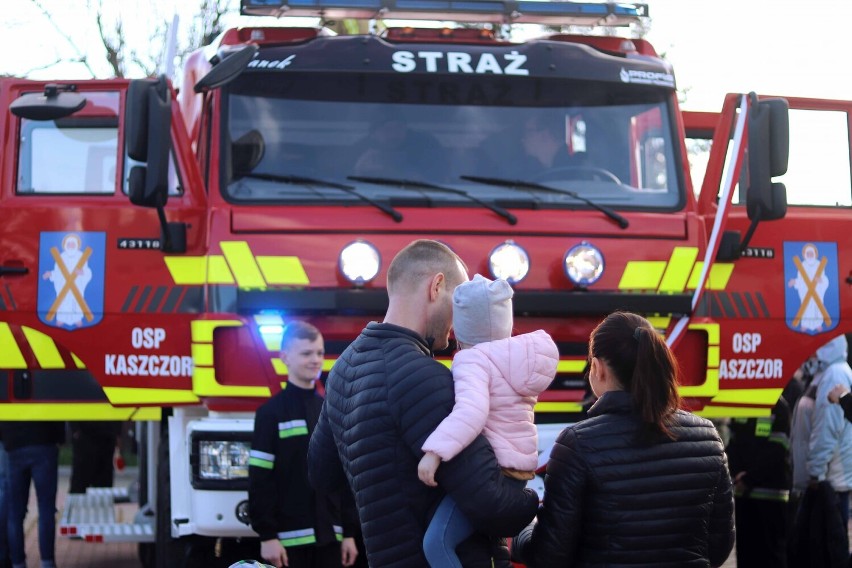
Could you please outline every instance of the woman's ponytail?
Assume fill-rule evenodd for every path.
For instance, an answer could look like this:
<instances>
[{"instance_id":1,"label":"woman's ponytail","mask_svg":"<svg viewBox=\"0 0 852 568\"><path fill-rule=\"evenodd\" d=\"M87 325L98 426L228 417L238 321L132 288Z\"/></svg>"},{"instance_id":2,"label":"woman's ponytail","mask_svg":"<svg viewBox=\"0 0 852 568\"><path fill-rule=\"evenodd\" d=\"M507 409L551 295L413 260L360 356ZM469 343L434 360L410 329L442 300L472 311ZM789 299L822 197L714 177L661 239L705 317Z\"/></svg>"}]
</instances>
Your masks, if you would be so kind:
<instances>
[{"instance_id":1,"label":"woman's ponytail","mask_svg":"<svg viewBox=\"0 0 852 568\"><path fill-rule=\"evenodd\" d=\"M670 350L661 337L646 321L646 326L636 326L634 333L637 343L637 355L630 388L637 409L644 423L653 426L654 430L664 434L670 438L674 437L669 428L670 417L679 405L679 395L677 389L677 364Z\"/></svg>"},{"instance_id":2,"label":"woman's ponytail","mask_svg":"<svg viewBox=\"0 0 852 568\"><path fill-rule=\"evenodd\" d=\"M662 338L645 318L629 312L615 312L603 320L592 333L590 340L590 355L606 362L615 373L624 390L631 393L637 413L650 432L674 437L669 427L671 417L680 404L677 388L677 363L671 351Z\"/></svg>"}]
</instances>

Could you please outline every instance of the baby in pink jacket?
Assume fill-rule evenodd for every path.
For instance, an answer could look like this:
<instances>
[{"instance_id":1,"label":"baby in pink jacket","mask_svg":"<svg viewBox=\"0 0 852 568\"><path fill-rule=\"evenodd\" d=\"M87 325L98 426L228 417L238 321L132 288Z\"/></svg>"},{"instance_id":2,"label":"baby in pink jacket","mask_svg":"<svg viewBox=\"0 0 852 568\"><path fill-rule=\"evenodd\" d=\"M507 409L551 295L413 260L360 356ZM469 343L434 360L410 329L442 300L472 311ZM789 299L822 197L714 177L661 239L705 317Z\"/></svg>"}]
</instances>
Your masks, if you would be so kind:
<instances>
[{"instance_id":1,"label":"baby in pink jacket","mask_svg":"<svg viewBox=\"0 0 852 568\"><path fill-rule=\"evenodd\" d=\"M471 281L460 284L453 294L453 324L456 338L461 348L454 358L452 368L455 387L455 404L451 412L421 446L425 454L418 466L419 477L426 485L435 486L434 476L440 462L452 459L481 432L489 440L505 475L516 480L520 490L533 476L538 462L537 437L533 410L539 394L549 386L555 376L559 353L551 337L543 329L512 337L512 287L504 280L492 281L478 274ZM461 567L454 548L474 531L451 497L446 496L437 509L424 537L424 552L432 567Z\"/></svg>"}]
</instances>

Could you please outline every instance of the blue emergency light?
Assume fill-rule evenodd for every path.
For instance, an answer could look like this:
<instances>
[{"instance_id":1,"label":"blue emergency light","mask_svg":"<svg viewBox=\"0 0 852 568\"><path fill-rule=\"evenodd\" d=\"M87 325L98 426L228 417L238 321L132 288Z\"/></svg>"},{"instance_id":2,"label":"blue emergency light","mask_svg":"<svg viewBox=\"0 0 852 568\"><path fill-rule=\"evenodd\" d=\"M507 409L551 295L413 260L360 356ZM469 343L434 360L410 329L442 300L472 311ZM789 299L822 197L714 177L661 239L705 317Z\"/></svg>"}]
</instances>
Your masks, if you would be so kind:
<instances>
[{"instance_id":1,"label":"blue emergency light","mask_svg":"<svg viewBox=\"0 0 852 568\"><path fill-rule=\"evenodd\" d=\"M561 2L526 0L241 0L241 15L268 16L320 17L324 19L372 19L449 20L463 22L494 23L522 23L597 26L626 26L639 22L648 16L648 4L585 2Z\"/></svg>"}]
</instances>

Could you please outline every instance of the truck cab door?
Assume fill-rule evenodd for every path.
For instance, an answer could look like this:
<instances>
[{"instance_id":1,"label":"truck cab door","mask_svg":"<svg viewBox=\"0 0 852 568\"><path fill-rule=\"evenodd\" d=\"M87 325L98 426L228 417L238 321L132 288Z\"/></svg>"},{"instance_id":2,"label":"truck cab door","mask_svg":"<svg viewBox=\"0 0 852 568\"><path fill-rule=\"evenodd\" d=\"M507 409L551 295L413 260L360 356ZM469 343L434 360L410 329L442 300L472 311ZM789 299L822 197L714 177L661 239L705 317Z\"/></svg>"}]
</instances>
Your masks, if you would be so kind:
<instances>
[{"instance_id":1,"label":"truck cab door","mask_svg":"<svg viewBox=\"0 0 852 568\"><path fill-rule=\"evenodd\" d=\"M852 213L852 184L850 144L852 102L786 98L789 108L789 157L786 172L771 180L784 185L787 211L782 218L754 223L747 213L747 167L734 190L717 262L731 263L731 274L726 289L706 292L696 314L712 317L721 323L719 375L720 395L710 403L718 407L718 413L730 416L758 408L769 409L790 377L811 353L833 338L852 329L852 242L848 235ZM703 212L710 220L720 194L724 167L730 167L731 150L723 157L719 148L711 148L709 161L704 159L714 134L729 127L732 116L724 112L719 115L686 112L684 120L693 166L707 166L699 201Z\"/></svg>"},{"instance_id":2,"label":"truck cab door","mask_svg":"<svg viewBox=\"0 0 852 568\"><path fill-rule=\"evenodd\" d=\"M127 180L132 163L125 151L124 111L128 81L93 81L74 84L74 91L86 101L79 110L69 115L45 121L11 114L7 107L0 209L0 337L8 356L0 358L0 368L26 369L32 376L31 400L80 400L81 388L68 381L71 371L90 387L86 398L105 400L103 388L118 393L127 388L191 388L191 365L188 334L171 325L175 318L200 310L201 293L178 286L171 279L161 247L160 223L156 211L134 205L128 198ZM187 148L181 120L174 120L169 182L168 219L193 227L187 239L186 254L201 250L205 197L195 163L178 150ZM25 96L42 92L44 83L12 80L7 86L6 107Z\"/></svg>"}]
</instances>

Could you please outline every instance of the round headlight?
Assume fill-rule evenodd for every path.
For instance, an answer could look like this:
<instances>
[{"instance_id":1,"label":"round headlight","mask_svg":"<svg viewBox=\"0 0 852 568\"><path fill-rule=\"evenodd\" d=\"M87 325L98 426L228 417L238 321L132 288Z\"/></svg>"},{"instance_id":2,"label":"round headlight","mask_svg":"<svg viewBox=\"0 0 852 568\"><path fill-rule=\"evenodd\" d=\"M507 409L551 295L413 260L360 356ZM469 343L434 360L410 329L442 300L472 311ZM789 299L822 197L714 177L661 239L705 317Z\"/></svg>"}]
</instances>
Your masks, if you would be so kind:
<instances>
[{"instance_id":1,"label":"round headlight","mask_svg":"<svg viewBox=\"0 0 852 568\"><path fill-rule=\"evenodd\" d=\"M529 257L527 253L523 248L512 241L508 240L494 249L489 256L489 265L492 276L496 279L505 279L511 284L518 283L526 277L529 271L530 265Z\"/></svg>"},{"instance_id":2,"label":"round headlight","mask_svg":"<svg viewBox=\"0 0 852 568\"><path fill-rule=\"evenodd\" d=\"M354 284L361 285L374 279L379 271L381 262L379 253L375 246L369 243L362 241L356 241L345 246L341 252L339 258L339 264L340 270L344 277Z\"/></svg>"},{"instance_id":3,"label":"round headlight","mask_svg":"<svg viewBox=\"0 0 852 568\"><path fill-rule=\"evenodd\" d=\"M604 270L604 260L600 251L593 245L583 242L569 249L564 258L564 270L567 277L575 284L579 286L588 286L599 280Z\"/></svg>"}]
</instances>

